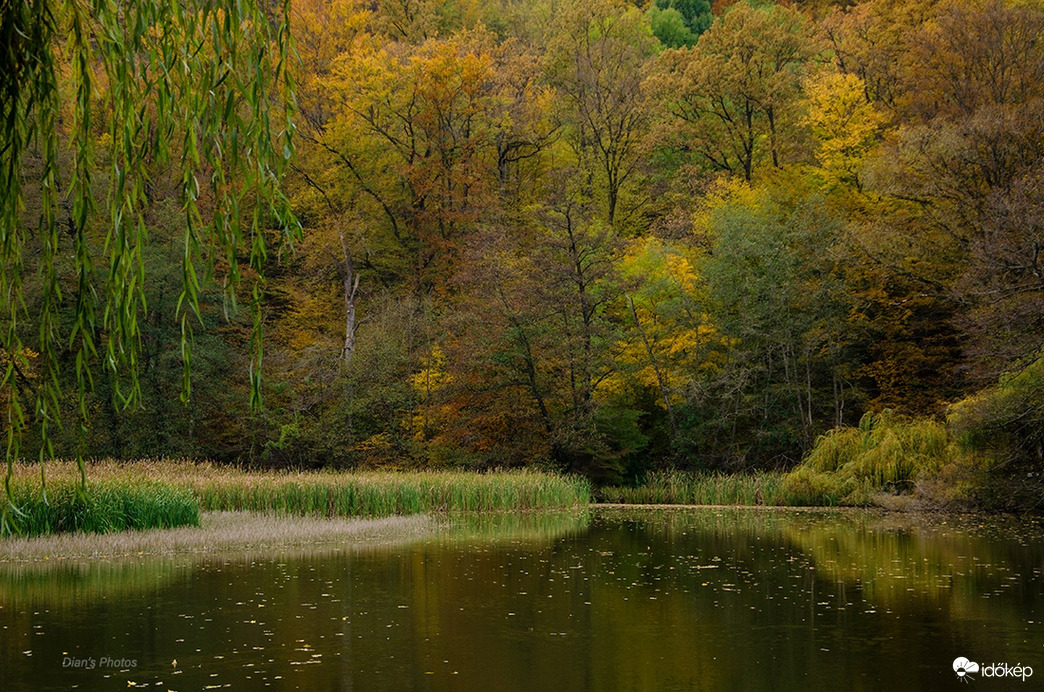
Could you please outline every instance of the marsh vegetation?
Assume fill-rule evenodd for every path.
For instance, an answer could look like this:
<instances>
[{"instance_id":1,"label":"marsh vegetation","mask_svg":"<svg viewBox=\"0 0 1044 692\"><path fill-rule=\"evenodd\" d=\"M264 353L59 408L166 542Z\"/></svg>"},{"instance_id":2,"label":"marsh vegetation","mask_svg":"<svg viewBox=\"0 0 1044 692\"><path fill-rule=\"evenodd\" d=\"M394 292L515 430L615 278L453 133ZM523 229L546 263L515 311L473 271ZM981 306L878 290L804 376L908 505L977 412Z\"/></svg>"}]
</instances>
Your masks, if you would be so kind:
<instances>
[{"instance_id":1,"label":"marsh vegetation","mask_svg":"<svg viewBox=\"0 0 1044 692\"><path fill-rule=\"evenodd\" d=\"M127 463L109 461L90 464L87 495L79 493L79 468L73 461L48 463L42 492L38 465L17 465L12 488L20 514L14 518L25 535L79 531L103 533L131 529L165 528L199 524L199 511L240 511L278 515L324 517L376 517L454 512L544 510L587 506L591 498L591 486L584 478L524 470L487 473L445 472L326 472L250 471L186 461L158 460Z\"/></svg>"}]
</instances>

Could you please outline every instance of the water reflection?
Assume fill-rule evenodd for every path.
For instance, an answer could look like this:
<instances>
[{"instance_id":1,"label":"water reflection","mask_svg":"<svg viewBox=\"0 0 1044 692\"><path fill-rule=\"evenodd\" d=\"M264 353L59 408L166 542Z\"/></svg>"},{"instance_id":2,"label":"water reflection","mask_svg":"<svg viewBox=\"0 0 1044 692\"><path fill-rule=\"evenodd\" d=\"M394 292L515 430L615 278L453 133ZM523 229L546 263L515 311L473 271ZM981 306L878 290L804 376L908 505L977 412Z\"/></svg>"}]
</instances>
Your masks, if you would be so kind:
<instances>
[{"instance_id":1,"label":"water reflection","mask_svg":"<svg viewBox=\"0 0 1044 692\"><path fill-rule=\"evenodd\" d=\"M273 554L200 556L101 563L0 566L0 690L127 689L131 685L161 689L218 689L623 690L944 688L959 683L949 667L955 657L1032 665L1044 677L1041 570L1044 558L1040 523L970 517L916 518L860 512L805 512L745 509L601 510L559 514L454 517L434 537L395 546L331 546ZM62 664L66 660L97 660L93 670ZM990 688L1005 689L1003 681L989 680ZM124 665L102 666L103 657Z\"/></svg>"}]
</instances>

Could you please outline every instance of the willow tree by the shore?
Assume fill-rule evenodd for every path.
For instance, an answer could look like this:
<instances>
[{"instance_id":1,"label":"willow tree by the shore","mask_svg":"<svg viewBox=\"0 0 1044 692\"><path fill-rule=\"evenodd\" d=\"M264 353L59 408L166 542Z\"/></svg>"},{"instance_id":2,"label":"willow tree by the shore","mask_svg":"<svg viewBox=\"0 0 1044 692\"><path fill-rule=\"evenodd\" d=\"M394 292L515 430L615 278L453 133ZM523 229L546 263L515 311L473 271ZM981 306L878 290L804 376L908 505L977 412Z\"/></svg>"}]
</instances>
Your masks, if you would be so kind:
<instances>
[{"instance_id":1,"label":"willow tree by the shore","mask_svg":"<svg viewBox=\"0 0 1044 692\"><path fill-rule=\"evenodd\" d=\"M148 240L144 212L149 200L152 172L161 169L177 183L184 230L182 286L177 305L184 373L182 399L189 400L193 324L200 319L198 298L203 278L219 261L231 306L242 283L238 257L249 257L248 285L253 311L251 405L260 405L260 302L264 289L265 231L272 227L285 235L299 228L278 185L291 154L293 85L288 63L292 55L289 2L182 0L170 4L151 0L3 0L0 4L0 323L0 407L5 423L7 470L0 533L16 531L18 510L11 501L9 485L14 461L22 456L26 432L35 427L43 485L43 461L53 455L52 430L61 425L59 373L74 367L79 410L81 491L86 488L82 442L88 421L87 400L95 375L105 369L116 382L117 403L128 408L138 403L139 318L146 312L143 249ZM27 301L27 281L32 274L32 301ZM74 277L66 275L71 257ZM96 153L108 169L96 164Z\"/></svg>"}]
</instances>

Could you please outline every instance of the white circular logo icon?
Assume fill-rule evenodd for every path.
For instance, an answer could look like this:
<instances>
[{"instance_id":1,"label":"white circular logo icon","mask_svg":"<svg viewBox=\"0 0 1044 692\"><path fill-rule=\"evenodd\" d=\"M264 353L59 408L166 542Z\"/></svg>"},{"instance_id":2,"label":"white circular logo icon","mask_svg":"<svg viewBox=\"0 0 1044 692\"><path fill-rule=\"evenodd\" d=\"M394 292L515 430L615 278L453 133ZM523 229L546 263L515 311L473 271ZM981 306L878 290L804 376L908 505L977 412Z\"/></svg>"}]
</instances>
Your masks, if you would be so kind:
<instances>
[{"instance_id":1,"label":"white circular logo icon","mask_svg":"<svg viewBox=\"0 0 1044 692\"><path fill-rule=\"evenodd\" d=\"M965 657L957 657L953 663L953 668L959 679L966 682L971 679L975 679L970 674L979 672L979 665Z\"/></svg>"}]
</instances>

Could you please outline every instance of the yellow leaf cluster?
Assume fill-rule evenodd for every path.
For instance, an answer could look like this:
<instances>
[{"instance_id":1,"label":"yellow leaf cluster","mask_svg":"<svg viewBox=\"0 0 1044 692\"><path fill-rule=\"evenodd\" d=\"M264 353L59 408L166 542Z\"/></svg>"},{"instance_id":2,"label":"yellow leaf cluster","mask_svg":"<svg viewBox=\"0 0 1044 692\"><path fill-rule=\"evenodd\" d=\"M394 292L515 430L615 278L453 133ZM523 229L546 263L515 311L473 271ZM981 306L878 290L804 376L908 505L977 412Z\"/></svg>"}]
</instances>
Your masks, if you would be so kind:
<instances>
[{"instance_id":1,"label":"yellow leaf cluster","mask_svg":"<svg viewBox=\"0 0 1044 692\"><path fill-rule=\"evenodd\" d=\"M428 395L450 384L453 380L453 376L447 371L445 354L437 343L432 347L431 356L420 358L421 370L411 375L410 380L416 391Z\"/></svg>"},{"instance_id":2,"label":"yellow leaf cluster","mask_svg":"<svg viewBox=\"0 0 1044 692\"><path fill-rule=\"evenodd\" d=\"M878 140L884 117L866 98L865 84L857 75L832 72L824 72L810 79L806 85L808 104L807 123L818 144L817 161L831 182L858 184L858 174L864 158Z\"/></svg>"}]
</instances>

